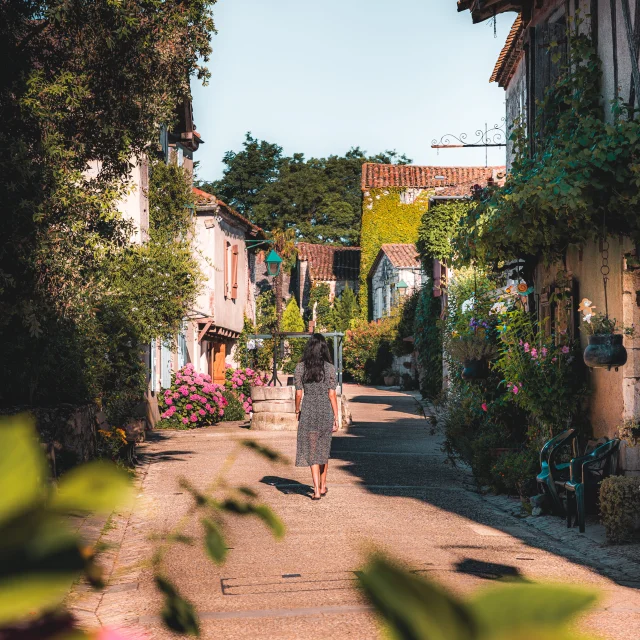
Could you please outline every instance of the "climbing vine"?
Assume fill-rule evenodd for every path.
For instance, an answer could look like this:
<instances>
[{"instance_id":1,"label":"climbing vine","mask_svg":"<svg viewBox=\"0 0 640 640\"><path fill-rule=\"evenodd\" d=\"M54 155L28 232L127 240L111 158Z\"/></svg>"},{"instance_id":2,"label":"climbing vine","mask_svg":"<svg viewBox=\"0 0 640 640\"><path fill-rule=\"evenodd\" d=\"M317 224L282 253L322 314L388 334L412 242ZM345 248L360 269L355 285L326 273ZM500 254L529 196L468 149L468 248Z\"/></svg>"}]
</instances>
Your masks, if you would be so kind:
<instances>
[{"instance_id":1,"label":"climbing vine","mask_svg":"<svg viewBox=\"0 0 640 640\"><path fill-rule=\"evenodd\" d=\"M364 193L362 222L360 243L361 247L360 292L359 291L361 313L366 316L368 312L368 273L382 245L386 243L415 243L418 239L418 231L424 213L428 207L429 191L421 191L413 201L407 198L407 188L391 188L372 189Z\"/></svg>"},{"instance_id":2,"label":"climbing vine","mask_svg":"<svg viewBox=\"0 0 640 640\"><path fill-rule=\"evenodd\" d=\"M640 219L637 214L640 197L640 122L633 119L633 113L620 102L613 103L610 119L606 119L600 102L601 64L596 48L588 35L571 32L566 66L538 106L534 136L527 139L525 125L522 120L516 122L512 137L516 154L511 172L504 187L479 190L476 194L476 203L469 211L454 242L456 251L469 257L473 254L483 262L492 263L518 258L530 258L548 263L563 255L569 244L580 244L601 236L604 224L608 232L640 239ZM560 60L556 50L553 61Z\"/></svg>"},{"instance_id":3,"label":"climbing vine","mask_svg":"<svg viewBox=\"0 0 640 640\"><path fill-rule=\"evenodd\" d=\"M471 203L467 200L449 200L433 206L423 214L418 233L417 247L422 259L433 259L444 260L450 258L452 254L451 240L455 233L460 222L468 212Z\"/></svg>"}]
</instances>

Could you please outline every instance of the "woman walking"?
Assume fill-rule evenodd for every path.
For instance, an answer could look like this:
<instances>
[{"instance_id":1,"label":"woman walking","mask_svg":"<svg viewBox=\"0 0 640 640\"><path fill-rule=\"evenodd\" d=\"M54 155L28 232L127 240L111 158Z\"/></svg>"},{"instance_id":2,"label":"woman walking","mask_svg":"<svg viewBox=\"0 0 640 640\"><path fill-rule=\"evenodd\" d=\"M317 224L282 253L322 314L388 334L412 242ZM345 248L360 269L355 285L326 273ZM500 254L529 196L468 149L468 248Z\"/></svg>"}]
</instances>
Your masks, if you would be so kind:
<instances>
[{"instance_id":1,"label":"woman walking","mask_svg":"<svg viewBox=\"0 0 640 640\"><path fill-rule=\"evenodd\" d=\"M336 394L336 374L334 366L330 362L329 350L325 338L320 334L314 333L308 341L301 360L295 369L294 376L296 391L296 411L298 422L296 466L310 466L314 490L313 500L318 500L328 492L326 484L332 433L338 430L338 410Z\"/></svg>"}]
</instances>

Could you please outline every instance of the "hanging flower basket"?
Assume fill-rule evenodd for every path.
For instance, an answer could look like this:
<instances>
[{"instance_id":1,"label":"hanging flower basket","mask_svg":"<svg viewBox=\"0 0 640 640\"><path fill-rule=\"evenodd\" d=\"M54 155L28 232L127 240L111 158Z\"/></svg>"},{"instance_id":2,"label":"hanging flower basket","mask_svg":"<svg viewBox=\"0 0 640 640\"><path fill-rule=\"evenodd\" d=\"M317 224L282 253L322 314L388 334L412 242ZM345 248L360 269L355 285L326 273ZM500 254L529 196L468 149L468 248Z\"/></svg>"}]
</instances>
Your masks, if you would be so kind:
<instances>
[{"instance_id":1,"label":"hanging flower basket","mask_svg":"<svg viewBox=\"0 0 640 640\"><path fill-rule=\"evenodd\" d=\"M610 370L614 366L616 370L621 366L625 365L627 361L627 351L623 344L623 334L595 334L588 336L588 345L585 350L583 357L586 365L593 368L606 368Z\"/></svg>"},{"instance_id":2,"label":"hanging flower basket","mask_svg":"<svg viewBox=\"0 0 640 640\"><path fill-rule=\"evenodd\" d=\"M474 380L485 379L488 375L488 367L486 359L471 359L463 361L463 368L461 376L463 380L470 381Z\"/></svg>"}]
</instances>

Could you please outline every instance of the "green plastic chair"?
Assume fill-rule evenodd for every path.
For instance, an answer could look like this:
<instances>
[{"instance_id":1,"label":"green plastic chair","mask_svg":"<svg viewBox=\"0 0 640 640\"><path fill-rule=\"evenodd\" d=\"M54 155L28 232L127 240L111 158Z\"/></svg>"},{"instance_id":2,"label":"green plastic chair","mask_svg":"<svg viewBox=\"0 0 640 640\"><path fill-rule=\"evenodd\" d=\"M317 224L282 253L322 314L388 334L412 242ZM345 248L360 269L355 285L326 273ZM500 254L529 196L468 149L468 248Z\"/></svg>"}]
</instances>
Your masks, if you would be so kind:
<instances>
[{"instance_id":1,"label":"green plastic chair","mask_svg":"<svg viewBox=\"0 0 640 640\"><path fill-rule=\"evenodd\" d=\"M557 482L556 485L563 488L566 492L567 508L567 528L575 527L575 521L571 522L575 514L580 533L584 533L585 529L586 501L587 495L594 496L598 494L600 481L613 474L617 467L620 439L612 439L601 445L589 454L573 459L570 464L570 479L564 482Z\"/></svg>"},{"instance_id":2,"label":"green plastic chair","mask_svg":"<svg viewBox=\"0 0 640 640\"><path fill-rule=\"evenodd\" d=\"M564 515L565 511L563 503L558 494L556 486L557 481L565 481L569 479L569 462L565 463L556 463L556 459L562 447L566 445L571 445L573 458L577 457L577 433L575 429L571 428L562 432L547 442L540 451L540 460L541 470L536 479L538 483L542 488L543 492L549 496L553 505L553 509L557 514Z\"/></svg>"}]
</instances>

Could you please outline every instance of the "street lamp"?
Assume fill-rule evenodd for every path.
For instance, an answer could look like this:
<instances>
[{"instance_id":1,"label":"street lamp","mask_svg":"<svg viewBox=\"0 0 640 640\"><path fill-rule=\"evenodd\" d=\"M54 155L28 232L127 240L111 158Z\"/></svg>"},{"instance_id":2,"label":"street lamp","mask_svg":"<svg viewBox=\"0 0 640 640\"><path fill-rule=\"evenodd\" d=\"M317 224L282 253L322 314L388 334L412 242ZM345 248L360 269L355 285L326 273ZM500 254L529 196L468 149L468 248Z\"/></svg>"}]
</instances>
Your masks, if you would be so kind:
<instances>
[{"instance_id":1,"label":"street lamp","mask_svg":"<svg viewBox=\"0 0 640 640\"><path fill-rule=\"evenodd\" d=\"M281 265L283 261L277 252L273 249L272 249L265 260L267 268L267 272L269 276L277 277L280 273Z\"/></svg>"},{"instance_id":2,"label":"street lamp","mask_svg":"<svg viewBox=\"0 0 640 640\"><path fill-rule=\"evenodd\" d=\"M398 292L400 296L404 296L404 295L408 289L408 285L407 284L404 280L400 280L395 286L395 287Z\"/></svg>"}]
</instances>

